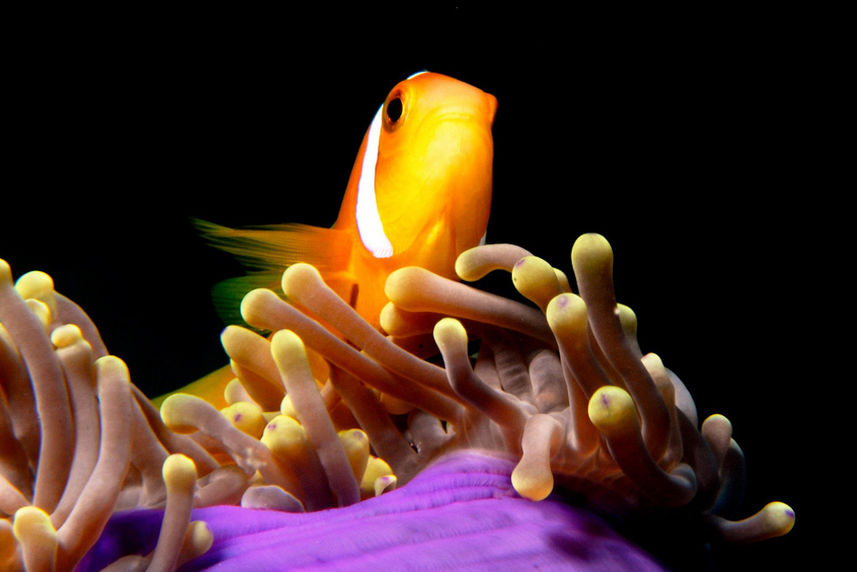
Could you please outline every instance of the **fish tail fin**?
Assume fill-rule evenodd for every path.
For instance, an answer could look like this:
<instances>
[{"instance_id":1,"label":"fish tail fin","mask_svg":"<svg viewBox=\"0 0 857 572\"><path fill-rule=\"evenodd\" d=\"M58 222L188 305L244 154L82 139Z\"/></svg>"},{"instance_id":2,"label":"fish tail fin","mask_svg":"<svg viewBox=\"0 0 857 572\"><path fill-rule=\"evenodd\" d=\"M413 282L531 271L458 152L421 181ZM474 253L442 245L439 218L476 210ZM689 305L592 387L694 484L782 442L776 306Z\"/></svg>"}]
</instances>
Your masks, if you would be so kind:
<instances>
[{"instance_id":1,"label":"fish tail fin","mask_svg":"<svg viewBox=\"0 0 857 572\"><path fill-rule=\"evenodd\" d=\"M246 293L255 288L269 288L282 296L280 285L281 276L286 267L297 262L305 262L314 265L326 279L330 277L340 281L347 271L351 254L351 239L347 233L339 229L325 228L302 224L287 224L247 227L234 229L198 219L192 219L193 224L208 243L217 248L233 254L249 270L248 275L229 279L219 283L213 288L213 302L218 313L226 323L242 323L239 310L241 300Z\"/></svg>"}]
</instances>

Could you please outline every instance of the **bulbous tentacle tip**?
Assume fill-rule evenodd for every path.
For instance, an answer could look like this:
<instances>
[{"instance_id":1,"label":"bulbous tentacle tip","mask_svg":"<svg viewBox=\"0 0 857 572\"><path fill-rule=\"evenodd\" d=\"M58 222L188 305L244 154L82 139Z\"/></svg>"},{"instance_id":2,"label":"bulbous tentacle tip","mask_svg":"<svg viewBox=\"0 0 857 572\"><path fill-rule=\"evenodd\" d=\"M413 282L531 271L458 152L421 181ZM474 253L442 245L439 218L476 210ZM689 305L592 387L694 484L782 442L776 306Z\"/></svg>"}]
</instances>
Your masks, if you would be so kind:
<instances>
[{"instance_id":1,"label":"bulbous tentacle tip","mask_svg":"<svg viewBox=\"0 0 857 572\"><path fill-rule=\"evenodd\" d=\"M95 364L98 375L111 376L119 376L122 378L126 379L130 376L128 368L124 361L119 357L112 355L107 355L95 360Z\"/></svg>"},{"instance_id":2,"label":"bulbous tentacle tip","mask_svg":"<svg viewBox=\"0 0 857 572\"><path fill-rule=\"evenodd\" d=\"M457 257L454 268L457 276L466 281L473 281L477 280L483 276L481 269L476 262L476 258L478 255L478 246L464 251Z\"/></svg>"},{"instance_id":3,"label":"bulbous tentacle tip","mask_svg":"<svg viewBox=\"0 0 857 572\"><path fill-rule=\"evenodd\" d=\"M714 524L723 539L728 542L741 544L752 543L785 535L791 531L794 526L796 517L795 512L788 504L778 501L767 503L760 511L749 517L735 522L717 516L713 517Z\"/></svg>"},{"instance_id":4,"label":"bulbous tentacle tip","mask_svg":"<svg viewBox=\"0 0 857 572\"><path fill-rule=\"evenodd\" d=\"M207 523L201 520L189 522L182 545L180 560L178 564L186 563L201 555L206 553L211 547L214 541L214 536Z\"/></svg>"},{"instance_id":5,"label":"bulbous tentacle tip","mask_svg":"<svg viewBox=\"0 0 857 572\"><path fill-rule=\"evenodd\" d=\"M558 279L557 274L552 266L546 261L536 256L530 255L519 259L512 268L512 281L517 290L524 296L538 305L544 311L551 299L562 292L563 288Z\"/></svg>"},{"instance_id":6,"label":"bulbous tentacle tip","mask_svg":"<svg viewBox=\"0 0 857 572\"><path fill-rule=\"evenodd\" d=\"M277 330L271 339L272 351L275 357L275 362L277 357L281 355L285 357L292 355L292 352L296 352L305 353L305 347L302 340L292 330Z\"/></svg>"},{"instance_id":7,"label":"bulbous tentacle tip","mask_svg":"<svg viewBox=\"0 0 857 572\"><path fill-rule=\"evenodd\" d=\"M296 496L276 485L259 485L249 487L241 497L240 506L247 508L274 510L282 512L299 513L307 511L303 504Z\"/></svg>"},{"instance_id":8,"label":"bulbous tentacle tip","mask_svg":"<svg viewBox=\"0 0 857 572\"><path fill-rule=\"evenodd\" d=\"M19 544L25 570L53 570L58 543L57 531L52 524L49 515L42 509L35 506L27 506L19 509L14 515L13 532Z\"/></svg>"},{"instance_id":9,"label":"bulbous tentacle tip","mask_svg":"<svg viewBox=\"0 0 857 572\"><path fill-rule=\"evenodd\" d=\"M323 280L319 271L313 265L306 263L300 262L288 266L282 275L281 282L281 286L287 297L291 298L293 297L298 298L309 289L313 288Z\"/></svg>"},{"instance_id":10,"label":"bulbous tentacle tip","mask_svg":"<svg viewBox=\"0 0 857 572\"><path fill-rule=\"evenodd\" d=\"M160 414L165 425L174 432L182 434L188 434L198 431L197 422L199 421L194 418L194 411L202 400L198 397L187 394L180 393L176 393L168 396L161 405Z\"/></svg>"},{"instance_id":11,"label":"bulbous tentacle tip","mask_svg":"<svg viewBox=\"0 0 857 572\"><path fill-rule=\"evenodd\" d=\"M602 262L605 260L612 260L613 253L612 248L607 239L603 235L596 233L586 233L579 236L574 243L572 247L571 256L573 267L576 274L578 266L575 262L582 264L589 262Z\"/></svg>"},{"instance_id":12,"label":"bulbous tentacle tip","mask_svg":"<svg viewBox=\"0 0 857 572\"><path fill-rule=\"evenodd\" d=\"M384 289L386 297L398 305L404 301L411 300L409 294L413 292L421 276L425 271L419 267L407 266L395 270L389 274L386 280Z\"/></svg>"},{"instance_id":13,"label":"bulbous tentacle tip","mask_svg":"<svg viewBox=\"0 0 857 572\"><path fill-rule=\"evenodd\" d=\"M42 271L30 271L20 276L15 284L16 290L21 297L25 299L30 298L41 298L53 292L54 286L53 280L50 275Z\"/></svg>"},{"instance_id":14,"label":"bulbous tentacle tip","mask_svg":"<svg viewBox=\"0 0 857 572\"><path fill-rule=\"evenodd\" d=\"M577 295L570 293L562 293L552 298L546 308L546 318L551 329L559 339L570 336L578 336L586 332L587 314L587 307L585 302Z\"/></svg>"},{"instance_id":15,"label":"bulbous tentacle tip","mask_svg":"<svg viewBox=\"0 0 857 572\"><path fill-rule=\"evenodd\" d=\"M40 300L33 298L26 298L25 303L26 307L37 320L43 329L47 331L51 321L51 314L50 309L47 304L46 304Z\"/></svg>"},{"instance_id":16,"label":"bulbous tentacle tip","mask_svg":"<svg viewBox=\"0 0 857 572\"><path fill-rule=\"evenodd\" d=\"M465 328L459 320L447 317L438 321L435 326L433 334L435 341L442 353L448 354L451 351L457 350L467 345L467 334Z\"/></svg>"},{"instance_id":17,"label":"bulbous tentacle tip","mask_svg":"<svg viewBox=\"0 0 857 572\"><path fill-rule=\"evenodd\" d=\"M232 425L246 434L258 439L261 437L267 423L261 407L254 402L246 401L238 401L220 410L220 413L229 420Z\"/></svg>"},{"instance_id":18,"label":"bulbous tentacle tip","mask_svg":"<svg viewBox=\"0 0 857 572\"><path fill-rule=\"evenodd\" d=\"M83 336L79 327L73 324L65 324L55 328L51 333L50 336L51 343L57 348L65 348L83 340Z\"/></svg>"},{"instance_id":19,"label":"bulbous tentacle tip","mask_svg":"<svg viewBox=\"0 0 857 572\"><path fill-rule=\"evenodd\" d=\"M608 436L624 434L639 431L639 424L635 404L630 394L622 388L615 386L603 386L596 391L589 400L588 413L591 422L603 433Z\"/></svg>"},{"instance_id":20,"label":"bulbous tentacle tip","mask_svg":"<svg viewBox=\"0 0 857 572\"><path fill-rule=\"evenodd\" d=\"M375 496L379 496L396 488L398 484L398 480L395 475L389 474L391 475L384 475L375 479L373 486Z\"/></svg>"},{"instance_id":21,"label":"bulbous tentacle tip","mask_svg":"<svg viewBox=\"0 0 857 572\"><path fill-rule=\"evenodd\" d=\"M264 321L265 309L274 299L278 299L277 295L269 289L263 288L257 288L247 293L242 299L240 306L240 312L243 319L248 323L252 325Z\"/></svg>"},{"instance_id":22,"label":"bulbous tentacle tip","mask_svg":"<svg viewBox=\"0 0 857 572\"><path fill-rule=\"evenodd\" d=\"M177 491L190 491L194 488L197 478L197 473L196 466L190 458L182 454L176 453L167 457L162 466L162 474L168 490L168 494Z\"/></svg>"},{"instance_id":23,"label":"bulbous tentacle tip","mask_svg":"<svg viewBox=\"0 0 857 572\"><path fill-rule=\"evenodd\" d=\"M0 258L0 285L12 285L12 273L10 264L4 259Z\"/></svg>"},{"instance_id":24,"label":"bulbous tentacle tip","mask_svg":"<svg viewBox=\"0 0 857 572\"><path fill-rule=\"evenodd\" d=\"M535 501L539 501L543 500L552 492L554 485L553 473L549 470L545 471L537 467L521 462L514 469L511 476L513 486L517 493L523 497Z\"/></svg>"},{"instance_id":25,"label":"bulbous tentacle tip","mask_svg":"<svg viewBox=\"0 0 857 572\"><path fill-rule=\"evenodd\" d=\"M516 245L508 244L484 244L466 250L457 257L455 264L455 272L463 280L470 282L478 280L494 270L502 270L511 271L515 262L526 256L530 256L530 252Z\"/></svg>"},{"instance_id":26,"label":"bulbous tentacle tip","mask_svg":"<svg viewBox=\"0 0 857 572\"><path fill-rule=\"evenodd\" d=\"M522 438L522 458L512 472L511 477L513 487L522 497L537 501L545 499L553 490L554 482L551 460L562 445L563 426L550 415L542 414L536 414L529 418L525 426Z\"/></svg>"}]
</instances>

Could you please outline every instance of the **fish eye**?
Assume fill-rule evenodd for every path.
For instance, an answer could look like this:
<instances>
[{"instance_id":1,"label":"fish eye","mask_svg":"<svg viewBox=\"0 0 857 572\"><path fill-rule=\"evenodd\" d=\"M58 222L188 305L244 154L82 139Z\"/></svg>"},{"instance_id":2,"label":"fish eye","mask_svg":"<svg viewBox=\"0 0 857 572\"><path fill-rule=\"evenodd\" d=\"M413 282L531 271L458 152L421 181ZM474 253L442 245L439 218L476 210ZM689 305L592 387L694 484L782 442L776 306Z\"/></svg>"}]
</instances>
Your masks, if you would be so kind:
<instances>
[{"instance_id":1,"label":"fish eye","mask_svg":"<svg viewBox=\"0 0 857 572\"><path fill-rule=\"evenodd\" d=\"M401 96L397 95L388 101L385 108L386 118L391 126L395 124L401 117L403 113L403 102Z\"/></svg>"}]
</instances>

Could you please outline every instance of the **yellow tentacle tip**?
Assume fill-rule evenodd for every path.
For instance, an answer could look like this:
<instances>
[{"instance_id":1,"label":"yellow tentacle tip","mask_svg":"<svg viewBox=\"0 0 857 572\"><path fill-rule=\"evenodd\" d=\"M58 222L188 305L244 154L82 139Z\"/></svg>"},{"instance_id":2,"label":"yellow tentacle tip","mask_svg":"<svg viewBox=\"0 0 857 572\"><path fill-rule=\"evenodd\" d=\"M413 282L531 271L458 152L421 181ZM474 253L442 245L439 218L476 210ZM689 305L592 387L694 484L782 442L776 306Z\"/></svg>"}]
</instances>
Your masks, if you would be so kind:
<instances>
[{"instance_id":1,"label":"yellow tentacle tip","mask_svg":"<svg viewBox=\"0 0 857 572\"><path fill-rule=\"evenodd\" d=\"M95 361L96 369L98 375L114 375L126 378L129 376L128 367L122 359L113 355L109 355L99 358Z\"/></svg>"},{"instance_id":2,"label":"yellow tentacle tip","mask_svg":"<svg viewBox=\"0 0 857 572\"><path fill-rule=\"evenodd\" d=\"M285 395L281 402L280 411L281 415L284 415L292 418L297 419L298 416L290 395Z\"/></svg>"},{"instance_id":3,"label":"yellow tentacle tip","mask_svg":"<svg viewBox=\"0 0 857 572\"><path fill-rule=\"evenodd\" d=\"M391 475L385 475L377 478L374 483L374 492L375 496L379 496L396 488L398 481L395 475L389 474Z\"/></svg>"},{"instance_id":4,"label":"yellow tentacle tip","mask_svg":"<svg viewBox=\"0 0 857 572\"><path fill-rule=\"evenodd\" d=\"M20 551L25 569L40 570L50 570L54 569L58 540L56 530L52 524L49 515L43 510L34 506L27 506L19 509L15 512L13 524L13 533L20 546Z\"/></svg>"},{"instance_id":5,"label":"yellow tentacle tip","mask_svg":"<svg viewBox=\"0 0 857 572\"><path fill-rule=\"evenodd\" d=\"M55 328L51 333L50 339L55 348L63 348L68 347L84 339L79 327L73 324L65 324Z\"/></svg>"},{"instance_id":6,"label":"yellow tentacle tip","mask_svg":"<svg viewBox=\"0 0 857 572\"><path fill-rule=\"evenodd\" d=\"M788 504L778 501L774 501L765 505L761 511L764 515L768 530L771 530L771 537L781 536L787 534L794 526L796 517L795 512Z\"/></svg>"},{"instance_id":7,"label":"yellow tentacle tip","mask_svg":"<svg viewBox=\"0 0 857 572\"><path fill-rule=\"evenodd\" d=\"M271 354L283 379L288 379L288 375L299 375L304 374L311 376L311 371L306 353L306 348L300 337L291 330L279 330L271 337Z\"/></svg>"},{"instance_id":8,"label":"yellow tentacle tip","mask_svg":"<svg viewBox=\"0 0 857 572\"><path fill-rule=\"evenodd\" d=\"M462 280L469 281L474 281L483 277L487 270L476 264L479 254L478 246L466 250L457 257L454 268L456 273Z\"/></svg>"},{"instance_id":9,"label":"yellow tentacle tip","mask_svg":"<svg viewBox=\"0 0 857 572\"><path fill-rule=\"evenodd\" d=\"M52 318L50 309L47 304L46 304L40 300L33 298L26 298L25 303L28 309L37 319L43 328L47 330Z\"/></svg>"},{"instance_id":10,"label":"yellow tentacle tip","mask_svg":"<svg viewBox=\"0 0 857 572\"><path fill-rule=\"evenodd\" d=\"M294 454L305 447L305 432L303 428L297 420L287 415L278 415L271 420L266 426L260 441L277 456L281 454L288 455Z\"/></svg>"},{"instance_id":11,"label":"yellow tentacle tip","mask_svg":"<svg viewBox=\"0 0 857 572\"><path fill-rule=\"evenodd\" d=\"M182 454L172 454L163 462L162 471L163 478L168 490L191 490L195 485L197 478L197 471L194 462L188 457Z\"/></svg>"},{"instance_id":12,"label":"yellow tentacle tip","mask_svg":"<svg viewBox=\"0 0 857 572\"><path fill-rule=\"evenodd\" d=\"M568 277L565 272L557 268L553 268L555 275L557 281L560 287L563 292L571 292L571 286Z\"/></svg>"},{"instance_id":13,"label":"yellow tentacle tip","mask_svg":"<svg viewBox=\"0 0 857 572\"><path fill-rule=\"evenodd\" d=\"M13 524L13 531L17 539L21 542L24 538L45 537L55 535L56 531L51 523L49 515L43 509L33 506L27 506L19 509L15 512Z\"/></svg>"},{"instance_id":14,"label":"yellow tentacle tip","mask_svg":"<svg viewBox=\"0 0 857 572\"><path fill-rule=\"evenodd\" d=\"M240 306L240 312L243 319L250 324L258 323L260 318L265 315L266 309L272 301L279 299L277 295L271 290L264 288L257 288L247 293L242 299Z\"/></svg>"},{"instance_id":15,"label":"yellow tentacle tip","mask_svg":"<svg viewBox=\"0 0 857 572\"><path fill-rule=\"evenodd\" d=\"M366 467L360 482L361 498L369 498L395 488L396 478L392 469L388 463L379 457L370 456Z\"/></svg>"},{"instance_id":16,"label":"yellow tentacle tip","mask_svg":"<svg viewBox=\"0 0 857 572\"><path fill-rule=\"evenodd\" d=\"M168 396L162 403L160 412L162 420L168 428L178 433L193 433L198 429L192 413L194 408L194 404L200 399L189 394L177 393Z\"/></svg>"},{"instance_id":17,"label":"yellow tentacle tip","mask_svg":"<svg viewBox=\"0 0 857 572\"><path fill-rule=\"evenodd\" d=\"M420 310L412 307L415 299L419 299L418 293L420 289L420 285L425 283L427 279L431 277L432 273L424 268L416 266L407 266L395 270L389 274L385 283L385 294L389 300L396 304L411 310Z\"/></svg>"},{"instance_id":18,"label":"yellow tentacle tip","mask_svg":"<svg viewBox=\"0 0 857 572\"><path fill-rule=\"evenodd\" d=\"M434 328L433 334L436 343L443 353L450 348L466 346L467 342L467 333L462 323L456 319L447 317L438 321Z\"/></svg>"},{"instance_id":19,"label":"yellow tentacle tip","mask_svg":"<svg viewBox=\"0 0 857 572\"><path fill-rule=\"evenodd\" d=\"M238 401L220 410L221 414L229 420L231 424L243 432L257 439L261 436L267 423L262 410L257 404L245 401Z\"/></svg>"},{"instance_id":20,"label":"yellow tentacle tip","mask_svg":"<svg viewBox=\"0 0 857 572\"><path fill-rule=\"evenodd\" d=\"M546 317L551 330L561 337L564 337L575 332L581 333L586 331L587 307L584 301L577 295L570 293L564 293L553 297L548 304L545 311Z\"/></svg>"},{"instance_id":21,"label":"yellow tentacle tip","mask_svg":"<svg viewBox=\"0 0 857 572\"><path fill-rule=\"evenodd\" d=\"M15 288L21 298L25 299L30 298L34 298L42 300L53 293L54 286L53 279L47 273L40 271L30 271L20 276L15 284Z\"/></svg>"},{"instance_id":22,"label":"yellow tentacle tip","mask_svg":"<svg viewBox=\"0 0 857 572\"><path fill-rule=\"evenodd\" d=\"M12 282L12 275L11 268L8 262L4 259L0 259L0 284L5 284L10 285Z\"/></svg>"},{"instance_id":23,"label":"yellow tentacle tip","mask_svg":"<svg viewBox=\"0 0 857 572\"><path fill-rule=\"evenodd\" d=\"M392 331L396 332L401 321L397 309L392 303L388 302L381 310L379 320L381 326L383 330L389 333Z\"/></svg>"},{"instance_id":24,"label":"yellow tentacle tip","mask_svg":"<svg viewBox=\"0 0 857 572\"><path fill-rule=\"evenodd\" d=\"M752 543L785 535L793 528L795 521L795 511L788 505L778 501L769 503L752 516L738 521L731 521L715 516L713 521L725 541L735 543Z\"/></svg>"},{"instance_id":25,"label":"yellow tentacle tip","mask_svg":"<svg viewBox=\"0 0 857 572\"><path fill-rule=\"evenodd\" d=\"M369 461L370 449L370 445L368 437L365 432L359 429L349 429L338 432L338 436L351 466L355 478L359 482L364 474Z\"/></svg>"},{"instance_id":26,"label":"yellow tentacle tip","mask_svg":"<svg viewBox=\"0 0 857 572\"><path fill-rule=\"evenodd\" d=\"M214 537L206 522L202 521L191 521L186 530L182 546L182 560L186 562L207 552L213 544Z\"/></svg>"},{"instance_id":27,"label":"yellow tentacle tip","mask_svg":"<svg viewBox=\"0 0 857 572\"><path fill-rule=\"evenodd\" d=\"M299 262L288 266L282 275L281 284L284 293L289 297L297 297L308 286L312 286L324 281L321 274L313 265L307 263Z\"/></svg>"},{"instance_id":28,"label":"yellow tentacle tip","mask_svg":"<svg viewBox=\"0 0 857 572\"><path fill-rule=\"evenodd\" d=\"M271 343L272 351L275 357L279 354L290 354L293 352L299 352L305 355L305 346L299 336L290 330L280 330L275 333L271 339Z\"/></svg>"},{"instance_id":29,"label":"yellow tentacle tip","mask_svg":"<svg viewBox=\"0 0 857 572\"><path fill-rule=\"evenodd\" d=\"M588 233L580 236L575 242L572 248L571 255L572 264L575 274L580 275L595 271L601 268L606 264L612 264L613 256L612 248L605 237L596 233Z\"/></svg>"},{"instance_id":30,"label":"yellow tentacle tip","mask_svg":"<svg viewBox=\"0 0 857 572\"><path fill-rule=\"evenodd\" d=\"M540 501L547 497L552 491L554 486L554 479L549 465L546 467L538 466L531 461L527 462L523 458L516 466L511 475L512 484L518 494L525 498L535 501Z\"/></svg>"},{"instance_id":31,"label":"yellow tentacle tip","mask_svg":"<svg viewBox=\"0 0 857 572\"><path fill-rule=\"evenodd\" d=\"M636 429L638 424L636 413L636 407L630 394L622 388L615 386L603 386L596 391L589 400L588 413L591 422L602 432L609 435Z\"/></svg>"},{"instance_id":32,"label":"yellow tentacle tip","mask_svg":"<svg viewBox=\"0 0 857 572\"><path fill-rule=\"evenodd\" d=\"M524 296L538 305L543 311L551 299L563 290L557 279L557 275L553 267L545 260L536 256L530 255L519 259L512 268L512 281L517 290Z\"/></svg>"},{"instance_id":33,"label":"yellow tentacle tip","mask_svg":"<svg viewBox=\"0 0 857 572\"><path fill-rule=\"evenodd\" d=\"M636 336L638 324L636 314L629 306L622 304L617 304L616 310L619 317L622 328L626 335L632 336Z\"/></svg>"}]
</instances>

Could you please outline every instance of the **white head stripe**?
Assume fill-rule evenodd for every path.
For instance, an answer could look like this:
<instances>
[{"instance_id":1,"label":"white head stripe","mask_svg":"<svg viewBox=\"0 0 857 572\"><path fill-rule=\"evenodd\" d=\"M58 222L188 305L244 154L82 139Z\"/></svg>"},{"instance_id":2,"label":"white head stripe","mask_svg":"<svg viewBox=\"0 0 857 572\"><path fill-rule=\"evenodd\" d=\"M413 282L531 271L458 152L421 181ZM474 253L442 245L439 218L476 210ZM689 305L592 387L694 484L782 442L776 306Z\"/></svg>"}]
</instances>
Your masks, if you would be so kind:
<instances>
[{"instance_id":1,"label":"white head stripe","mask_svg":"<svg viewBox=\"0 0 857 572\"><path fill-rule=\"evenodd\" d=\"M378 211L375 193L375 171L377 162L379 141L382 122L383 105L376 114L370 126L358 183L356 206L356 221L359 235L364 246L377 258L384 258L392 256L393 248L389 240L385 235Z\"/></svg>"}]
</instances>

